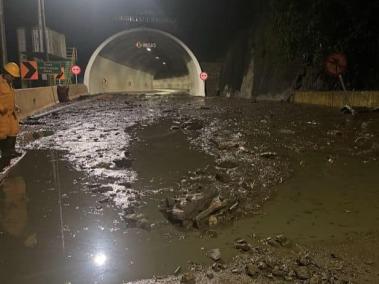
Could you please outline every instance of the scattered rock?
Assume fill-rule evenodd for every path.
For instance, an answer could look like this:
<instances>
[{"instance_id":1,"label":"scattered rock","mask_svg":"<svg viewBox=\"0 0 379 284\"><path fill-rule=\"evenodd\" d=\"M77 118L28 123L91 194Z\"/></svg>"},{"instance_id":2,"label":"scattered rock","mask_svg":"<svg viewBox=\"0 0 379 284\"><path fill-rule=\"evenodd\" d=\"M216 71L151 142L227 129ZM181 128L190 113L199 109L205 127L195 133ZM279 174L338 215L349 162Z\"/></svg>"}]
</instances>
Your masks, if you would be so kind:
<instances>
[{"instance_id":1,"label":"scattered rock","mask_svg":"<svg viewBox=\"0 0 379 284\"><path fill-rule=\"evenodd\" d=\"M103 186L99 187L92 189L92 192L95 193L99 193L103 194L107 192L113 191L113 188L111 187L106 186Z\"/></svg>"},{"instance_id":2,"label":"scattered rock","mask_svg":"<svg viewBox=\"0 0 379 284\"><path fill-rule=\"evenodd\" d=\"M245 270L247 275L251 277L257 277L259 275L259 271L257 266L253 264L247 264Z\"/></svg>"},{"instance_id":3,"label":"scattered rock","mask_svg":"<svg viewBox=\"0 0 379 284\"><path fill-rule=\"evenodd\" d=\"M310 258L308 254L304 255L300 255L297 259L296 262L297 260L298 265L303 266L307 266L311 264L312 263L312 259Z\"/></svg>"},{"instance_id":4,"label":"scattered rock","mask_svg":"<svg viewBox=\"0 0 379 284\"><path fill-rule=\"evenodd\" d=\"M286 129L282 129L279 131L281 134L292 135L296 134L296 132L292 130Z\"/></svg>"},{"instance_id":5,"label":"scattered rock","mask_svg":"<svg viewBox=\"0 0 379 284\"><path fill-rule=\"evenodd\" d=\"M150 223L149 222L144 216L143 214L127 214L129 215L124 215L124 217L123 217L125 221L129 227L133 227L140 228L145 230L149 230L151 227Z\"/></svg>"},{"instance_id":6,"label":"scattered rock","mask_svg":"<svg viewBox=\"0 0 379 284\"><path fill-rule=\"evenodd\" d=\"M117 160L115 160L113 161L116 167L120 169L127 169L132 167L132 161L125 158Z\"/></svg>"},{"instance_id":7,"label":"scattered rock","mask_svg":"<svg viewBox=\"0 0 379 284\"><path fill-rule=\"evenodd\" d=\"M275 266L272 271L272 274L277 277L283 277L287 274L282 270L281 270L279 266Z\"/></svg>"},{"instance_id":8,"label":"scattered rock","mask_svg":"<svg viewBox=\"0 0 379 284\"><path fill-rule=\"evenodd\" d=\"M212 260L217 262L218 261L221 259L221 253L220 249L213 249L207 252L209 253L207 254L209 258L213 259Z\"/></svg>"},{"instance_id":9,"label":"scattered rock","mask_svg":"<svg viewBox=\"0 0 379 284\"><path fill-rule=\"evenodd\" d=\"M233 161L227 160L225 160L220 162L216 165L220 168L229 169L233 169L238 167L238 163L237 163Z\"/></svg>"},{"instance_id":10,"label":"scattered rock","mask_svg":"<svg viewBox=\"0 0 379 284\"><path fill-rule=\"evenodd\" d=\"M268 244L273 247L277 248L281 246L280 243L270 237L266 239L267 244Z\"/></svg>"},{"instance_id":11,"label":"scattered rock","mask_svg":"<svg viewBox=\"0 0 379 284\"><path fill-rule=\"evenodd\" d=\"M367 130L369 125L368 122L363 122L361 125L361 129L364 131L366 131Z\"/></svg>"},{"instance_id":12,"label":"scattered rock","mask_svg":"<svg viewBox=\"0 0 379 284\"><path fill-rule=\"evenodd\" d=\"M220 142L216 142L217 145L219 150L228 150L235 149L239 148L240 144L238 142L232 141L224 141Z\"/></svg>"},{"instance_id":13,"label":"scattered rock","mask_svg":"<svg viewBox=\"0 0 379 284\"><path fill-rule=\"evenodd\" d=\"M339 130L329 130L327 133L328 136L342 136L342 132Z\"/></svg>"},{"instance_id":14,"label":"scattered rock","mask_svg":"<svg viewBox=\"0 0 379 284\"><path fill-rule=\"evenodd\" d=\"M200 130L204 127L202 122L200 121L191 121L183 123L181 127L184 129L192 131Z\"/></svg>"},{"instance_id":15,"label":"scattered rock","mask_svg":"<svg viewBox=\"0 0 379 284\"><path fill-rule=\"evenodd\" d=\"M216 238L218 237L218 233L216 231L212 230L208 230L206 233L206 237L207 236L211 238Z\"/></svg>"},{"instance_id":16,"label":"scattered rock","mask_svg":"<svg viewBox=\"0 0 379 284\"><path fill-rule=\"evenodd\" d=\"M310 274L308 268L304 266L299 266L301 267L297 267L295 270L297 278L301 280L306 280L310 279Z\"/></svg>"},{"instance_id":17,"label":"scattered rock","mask_svg":"<svg viewBox=\"0 0 379 284\"><path fill-rule=\"evenodd\" d=\"M272 159L276 157L277 157L277 153L275 152L262 152L264 153L260 153L259 156L263 158Z\"/></svg>"},{"instance_id":18,"label":"scattered rock","mask_svg":"<svg viewBox=\"0 0 379 284\"><path fill-rule=\"evenodd\" d=\"M322 282L322 277L319 275L313 275L312 278L311 278L309 283L312 284L321 284Z\"/></svg>"},{"instance_id":19,"label":"scattered rock","mask_svg":"<svg viewBox=\"0 0 379 284\"><path fill-rule=\"evenodd\" d=\"M183 274L183 277L182 275L180 283L185 284L196 284L196 278L194 274L190 272Z\"/></svg>"},{"instance_id":20,"label":"scattered rock","mask_svg":"<svg viewBox=\"0 0 379 284\"><path fill-rule=\"evenodd\" d=\"M218 222L218 220L216 216L213 215L209 217L208 222L210 227L212 227L217 226Z\"/></svg>"},{"instance_id":21,"label":"scattered rock","mask_svg":"<svg viewBox=\"0 0 379 284\"><path fill-rule=\"evenodd\" d=\"M208 271L206 274L207 278L209 279L213 279L214 278L214 274L212 272Z\"/></svg>"},{"instance_id":22,"label":"scattered rock","mask_svg":"<svg viewBox=\"0 0 379 284\"><path fill-rule=\"evenodd\" d=\"M291 243L285 236L281 234L282 235L278 235L275 237L275 241L279 243L282 247L288 247L292 244Z\"/></svg>"},{"instance_id":23,"label":"scattered rock","mask_svg":"<svg viewBox=\"0 0 379 284\"><path fill-rule=\"evenodd\" d=\"M212 270L215 272L221 272L219 271L224 270L226 269L225 265L222 264L218 262L215 262L212 266Z\"/></svg>"},{"instance_id":24,"label":"scattered rock","mask_svg":"<svg viewBox=\"0 0 379 284\"><path fill-rule=\"evenodd\" d=\"M107 203L111 200L110 199L109 197L106 197L97 201L101 204Z\"/></svg>"},{"instance_id":25,"label":"scattered rock","mask_svg":"<svg viewBox=\"0 0 379 284\"><path fill-rule=\"evenodd\" d=\"M268 266L265 262L262 261L258 263L258 268L261 270L265 270L269 267Z\"/></svg>"},{"instance_id":26,"label":"scattered rock","mask_svg":"<svg viewBox=\"0 0 379 284\"><path fill-rule=\"evenodd\" d=\"M251 246L246 242L242 243L237 243L235 244L235 248L244 252L247 252L251 250Z\"/></svg>"},{"instance_id":27,"label":"scattered rock","mask_svg":"<svg viewBox=\"0 0 379 284\"><path fill-rule=\"evenodd\" d=\"M230 175L226 174L227 173L223 173L219 172L221 173L217 173L215 177L216 179L217 180L223 183L227 183L231 182L232 179L231 179Z\"/></svg>"}]
</instances>

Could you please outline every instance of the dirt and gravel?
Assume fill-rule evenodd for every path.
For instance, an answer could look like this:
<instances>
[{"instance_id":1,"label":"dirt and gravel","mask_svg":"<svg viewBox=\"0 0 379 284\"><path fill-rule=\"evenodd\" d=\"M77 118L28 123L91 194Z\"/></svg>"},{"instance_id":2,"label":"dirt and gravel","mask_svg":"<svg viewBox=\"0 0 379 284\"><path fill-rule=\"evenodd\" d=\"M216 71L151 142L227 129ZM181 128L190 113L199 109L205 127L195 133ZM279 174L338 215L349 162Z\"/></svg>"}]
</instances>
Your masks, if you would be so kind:
<instances>
[{"instance_id":1,"label":"dirt and gravel","mask_svg":"<svg viewBox=\"0 0 379 284\"><path fill-rule=\"evenodd\" d=\"M155 198L155 214L164 216L174 225L190 231L196 230L213 238L213 229L259 213L266 202L275 197L276 185L284 183L293 176L294 171L306 163L305 155L316 152L331 166L342 157L350 157L363 164L376 163L379 156L379 113L366 111L354 115L342 113L335 109L279 103L256 103L252 101L220 98L198 98L182 96L116 96L106 95L79 102L56 112L26 120L23 127L22 142L29 149L52 149L63 151L64 158L89 177L86 189L98 195L98 205L111 204L118 208L121 218L128 227L136 227L146 230L154 230L160 226L145 214L145 207ZM210 252L214 263L210 266L191 264L185 268L178 267L177 275L170 278L148 280L136 283L274 283L361 283L362 278L371 281L376 278L375 269L368 269L376 264L368 263L369 268L357 264L355 260L343 258L331 251L329 244L326 251L305 247L283 235L259 238L248 232L243 238L231 240L237 255L231 262L223 262L221 250ZM204 154L209 162L203 167L187 172L168 186L151 190L142 190L137 185L141 176L135 167L134 146L144 142L139 135L142 130L148 128L161 128L170 135L177 133L184 136L191 148ZM176 163L181 164L179 151Z\"/></svg>"}]
</instances>

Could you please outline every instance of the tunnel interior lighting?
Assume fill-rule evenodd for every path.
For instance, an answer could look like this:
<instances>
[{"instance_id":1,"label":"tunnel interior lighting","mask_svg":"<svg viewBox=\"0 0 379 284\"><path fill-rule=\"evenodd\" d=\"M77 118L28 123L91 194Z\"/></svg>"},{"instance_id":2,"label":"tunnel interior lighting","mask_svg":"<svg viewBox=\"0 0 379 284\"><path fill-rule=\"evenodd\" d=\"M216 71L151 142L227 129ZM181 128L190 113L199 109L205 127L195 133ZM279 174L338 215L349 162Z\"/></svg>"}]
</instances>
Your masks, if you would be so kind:
<instances>
[{"instance_id":1,"label":"tunnel interior lighting","mask_svg":"<svg viewBox=\"0 0 379 284\"><path fill-rule=\"evenodd\" d=\"M148 47L148 48L145 49L149 52L153 51L152 50L152 49Z\"/></svg>"},{"instance_id":2,"label":"tunnel interior lighting","mask_svg":"<svg viewBox=\"0 0 379 284\"><path fill-rule=\"evenodd\" d=\"M158 56L155 57L156 60L160 60L160 57Z\"/></svg>"},{"instance_id":3,"label":"tunnel interior lighting","mask_svg":"<svg viewBox=\"0 0 379 284\"><path fill-rule=\"evenodd\" d=\"M99 253L95 255L93 259L95 265L101 267L99 266L103 266L106 263L107 259L106 255L102 253Z\"/></svg>"},{"instance_id":4,"label":"tunnel interior lighting","mask_svg":"<svg viewBox=\"0 0 379 284\"><path fill-rule=\"evenodd\" d=\"M168 63L164 62L161 64L165 65Z\"/></svg>"}]
</instances>

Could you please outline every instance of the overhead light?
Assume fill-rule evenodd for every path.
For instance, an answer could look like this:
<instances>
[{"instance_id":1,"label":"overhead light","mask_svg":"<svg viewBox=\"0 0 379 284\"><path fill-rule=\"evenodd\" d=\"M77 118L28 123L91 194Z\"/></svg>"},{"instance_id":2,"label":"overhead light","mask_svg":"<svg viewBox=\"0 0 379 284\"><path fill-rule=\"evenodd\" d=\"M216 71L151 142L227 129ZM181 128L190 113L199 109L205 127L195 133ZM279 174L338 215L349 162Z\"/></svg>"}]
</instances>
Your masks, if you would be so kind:
<instances>
[{"instance_id":1,"label":"overhead light","mask_svg":"<svg viewBox=\"0 0 379 284\"><path fill-rule=\"evenodd\" d=\"M95 265L98 266L102 266L106 263L107 259L106 255L102 253L99 253L95 255L93 259Z\"/></svg>"},{"instance_id":2,"label":"overhead light","mask_svg":"<svg viewBox=\"0 0 379 284\"><path fill-rule=\"evenodd\" d=\"M158 56L156 56L155 59L158 60L161 58Z\"/></svg>"},{"instance_id":3,"label":"overhead light","mask_svg":"<svg viewBox=\"0 0 379 284\"><path fill-rule=\"evenodd\" d=\"M148 47L148 48L145 49L149 52L153 51L152 50L152 49Z\"/></svg>"},{"instance_id":4,"label":"overhead light","mask_svg":"<svg viewBox=\"0 0 379 284\"><path fill-rule=\"evenodd\" d=\"M163 66L164 65L168 64L166 62L162 62Z\"/></svg>"}]
</instances>

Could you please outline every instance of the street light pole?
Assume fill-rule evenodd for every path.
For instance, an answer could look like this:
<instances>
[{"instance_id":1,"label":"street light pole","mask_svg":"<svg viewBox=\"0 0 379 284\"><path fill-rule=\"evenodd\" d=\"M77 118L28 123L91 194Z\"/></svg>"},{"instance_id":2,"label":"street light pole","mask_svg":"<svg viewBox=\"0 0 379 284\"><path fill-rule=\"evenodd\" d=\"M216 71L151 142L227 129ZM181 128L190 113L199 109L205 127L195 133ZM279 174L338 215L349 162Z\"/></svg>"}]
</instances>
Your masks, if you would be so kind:
<instances>
[{"instance_id":1,"label":"street light pole","mask_svg":"<svg viewBox=\"0 0 379 284\"><path fill-rule=\"evenodd\" d=\"M45 60L48 61L49 61L48 45L49 45L48 32L46 24L46 19L45 4L45 0L39 0L39 19L40 29L42 30L44 47L45 56Z\"/></svg>"},{"instance_id":2,"label":"street light pole","mask_svg":"<svg viewBox=\"0 0 379 284\"><path fill-rule=\"evenodd\" d=\"M4 14L4 9L3 0L0 0L0 24L1 44L1 48L0 52L1 52L2 63L4 66L7 62L8 61L7 56L7 51L6 36L5 25Z\"/></svg>"}]
</instances>

